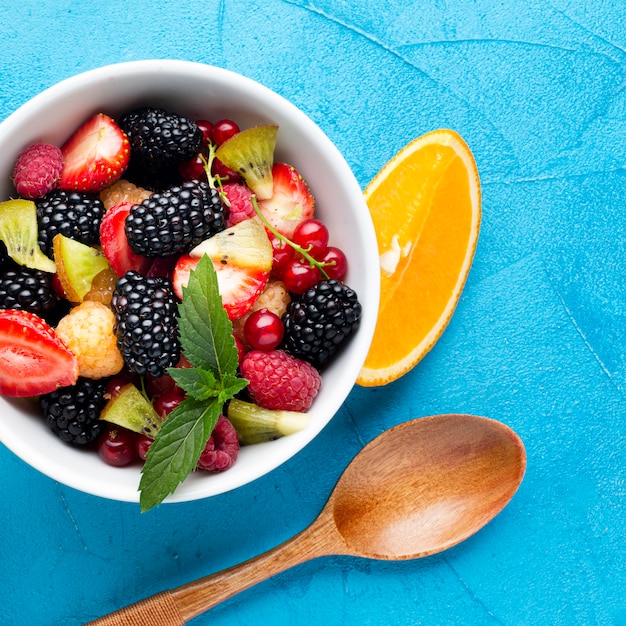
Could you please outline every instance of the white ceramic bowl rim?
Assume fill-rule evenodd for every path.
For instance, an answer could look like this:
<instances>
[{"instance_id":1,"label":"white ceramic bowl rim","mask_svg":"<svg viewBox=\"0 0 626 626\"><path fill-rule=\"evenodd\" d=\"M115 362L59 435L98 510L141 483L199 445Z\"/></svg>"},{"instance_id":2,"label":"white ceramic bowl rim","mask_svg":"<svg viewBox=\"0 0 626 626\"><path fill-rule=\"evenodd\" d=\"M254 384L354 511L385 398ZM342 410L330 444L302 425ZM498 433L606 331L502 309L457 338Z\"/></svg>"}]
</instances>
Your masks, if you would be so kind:
<instances>
[{"instance_id":1,"label":"white ceramic bowl rim","mask_svg":"<svg viewBox=\"0 0 626 626\"><path fill-rule=\"evenodd\" d=\"M225 69L194 62L171 60L146 60L115 64L88 71L62 81L35 96L0 124L0 200L8 199L13 192L9 179L12 166L20 151L35 141L48 141L59 144L89 115L101 111L114 115L140 104L162 106L197 119L232 117L242 126L273 122L280 124L276 158L294 164L309 183L316 197L320 217L329 225L332 243L348 252L350 270L346 282L356 290L363 307L361 326L339 358L323 374L323 389L311 409L312 425L302 432L271 442L243 448L237 462L228 472L212 475L193 473L165 502L179 502L212 496L237 488L275 469L297 453L317 435L339 409L355 383L366 356L374 332L379 298L379 267L375 234L361 190L348 164L331 141L309 117L283 97L250 79ZM121 501L138 502L139 467L115 468L107 466L91 451L75 449L56 440L30 400L0 398L0 441L27 463L56 481L90 494Z\"/></svg>"}]
</instances>

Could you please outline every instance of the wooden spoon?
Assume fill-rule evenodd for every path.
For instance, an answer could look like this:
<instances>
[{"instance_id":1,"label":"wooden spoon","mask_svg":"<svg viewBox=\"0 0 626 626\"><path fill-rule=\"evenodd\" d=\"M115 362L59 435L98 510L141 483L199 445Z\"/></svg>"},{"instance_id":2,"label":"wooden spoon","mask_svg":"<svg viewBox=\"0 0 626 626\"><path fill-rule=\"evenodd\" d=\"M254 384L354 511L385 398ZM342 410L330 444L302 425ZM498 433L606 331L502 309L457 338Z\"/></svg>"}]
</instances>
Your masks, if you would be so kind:
<instances>
[{"instance_id":1,"label":"wooden spoon","mask_svg":"<svg viewBox=\"0 0 626 626\"><path fill-rule=\"evenodd\" d=\"M91 622L91 626L180 626L226 599L266 579L307 560L326 555L348 555L376 559L413 559L438 553L463 541L479 530L500 512L510 500L521 483L526 468L526 454L521 440L510 428L494 420L470 415L452 414L415 419L387 430L364 447L345 470L319 517L304 531L273 549L243 563L169 591L165 591Z\"/></svg>"}]
</instances>

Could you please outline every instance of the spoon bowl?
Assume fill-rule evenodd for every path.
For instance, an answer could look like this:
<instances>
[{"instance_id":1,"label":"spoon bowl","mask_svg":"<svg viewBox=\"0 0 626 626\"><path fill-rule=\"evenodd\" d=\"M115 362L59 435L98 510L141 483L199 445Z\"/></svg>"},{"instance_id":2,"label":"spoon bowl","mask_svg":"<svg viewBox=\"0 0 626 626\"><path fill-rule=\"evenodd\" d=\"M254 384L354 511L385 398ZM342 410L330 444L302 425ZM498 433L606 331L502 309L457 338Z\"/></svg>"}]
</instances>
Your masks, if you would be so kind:
<instances>
[{"instance_id":1,"label":"spoon bowl","mask_svg":"<svg viewBox=\"0 0 626 626\"><path fill-rule=\"evenodd\" d=\"M470 415L451 414L422 418L403 423L382 433L363 448L344 471L320 515L307 529L273 549L241 564L172 590L163 592L91 622L91 626L129 626L139 623L149 626L180 626L226 599L276 574L311 559L332 554L377 559L410 559L423 557L443 551L470 537L496 516L515 494L525 474L526 456L522 441L508 426L494 420Z\"/></svg>"}]
</instances>

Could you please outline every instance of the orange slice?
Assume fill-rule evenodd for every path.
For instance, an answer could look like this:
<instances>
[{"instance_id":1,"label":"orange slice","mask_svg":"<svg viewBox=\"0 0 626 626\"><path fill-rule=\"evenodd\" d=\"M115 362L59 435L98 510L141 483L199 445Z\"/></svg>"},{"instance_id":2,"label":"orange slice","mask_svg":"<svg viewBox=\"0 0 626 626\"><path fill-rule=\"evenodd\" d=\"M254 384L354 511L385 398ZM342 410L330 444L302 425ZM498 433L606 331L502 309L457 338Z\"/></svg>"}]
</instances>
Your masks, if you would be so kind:
<instances>
[{"instance_id":1,"label":"orange slice","mask_svg":"<svg viewBox=\"0 0 626 626\"><path fill-rule=\"evenodd\" d=\"M415 366L434 345L445 329L455 309L472 263L478 237L481 217L481 198L479 177L472 153L462 138L454 131L442 129L423 135L407 145L387 163L367 187L364 193L376 230L381 264L381 295L378 318L373 340L363 368L357 380L361 386L381 386L396 380Z\"/></svg>"}]
</instances>

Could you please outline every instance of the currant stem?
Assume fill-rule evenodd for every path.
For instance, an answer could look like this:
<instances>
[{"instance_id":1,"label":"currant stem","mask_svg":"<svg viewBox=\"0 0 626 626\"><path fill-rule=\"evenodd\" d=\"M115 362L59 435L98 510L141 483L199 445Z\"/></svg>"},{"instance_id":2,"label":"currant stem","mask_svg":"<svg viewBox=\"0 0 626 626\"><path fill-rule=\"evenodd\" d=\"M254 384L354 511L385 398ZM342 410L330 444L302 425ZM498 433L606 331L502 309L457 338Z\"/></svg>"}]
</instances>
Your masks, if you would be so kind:
<instances>
[{"instance_id":1,"label":"currant stem","mask_svg":"<svg viewBox=\"0 0 626 626\"><path fill-rule=\"evenodd\" d=\"M265 217L260 210L254 193L251 198L251 199L255 212L259 217L267 229L271 231L274 236L281 241L286 243L302 256L310 263L311 267L315 267L319 269L325 279L329 279L330 277L324 269L324 267L335 265L335 261L327 263L318 261L305 249L290 240L273 227Z\"/></svg>"}]
</instances>

